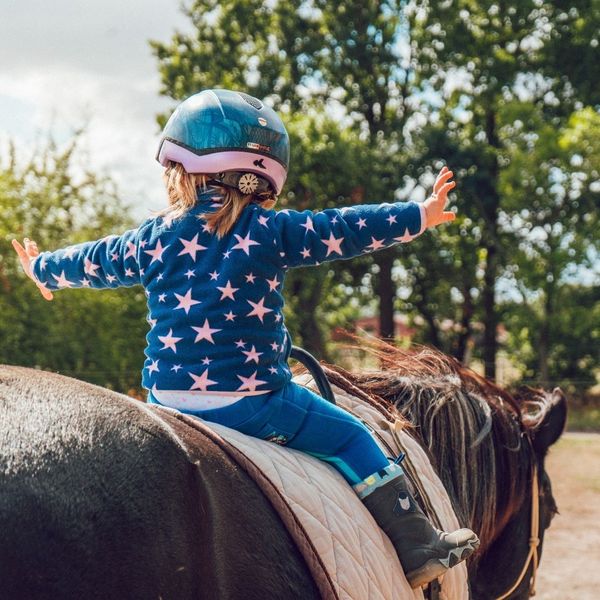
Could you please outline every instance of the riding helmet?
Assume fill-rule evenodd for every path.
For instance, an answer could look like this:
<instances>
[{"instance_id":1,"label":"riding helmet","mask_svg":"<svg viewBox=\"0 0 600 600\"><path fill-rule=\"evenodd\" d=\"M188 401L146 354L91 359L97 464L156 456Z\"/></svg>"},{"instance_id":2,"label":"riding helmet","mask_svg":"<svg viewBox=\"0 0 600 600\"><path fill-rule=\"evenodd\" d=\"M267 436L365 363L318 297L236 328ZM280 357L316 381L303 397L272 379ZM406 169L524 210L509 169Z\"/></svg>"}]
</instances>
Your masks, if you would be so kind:
<instances>
[{"instance_id":1,"label":"riding helmet","mask_svg":"<svg viewBox=\"0 0 600 600\"><path fill-rule=\"evenodd\" d=\"M277 113L260 100L242 92L219 89L203 90L184 100L170 117L164 129L156 158L165 167L172 161L180 163L188 173L206 173L226 185L236 187L245 194L271 190L276 196L280 193L286 179L289 165L289 138L284 125Z\"/></svg>"}]
</instances>

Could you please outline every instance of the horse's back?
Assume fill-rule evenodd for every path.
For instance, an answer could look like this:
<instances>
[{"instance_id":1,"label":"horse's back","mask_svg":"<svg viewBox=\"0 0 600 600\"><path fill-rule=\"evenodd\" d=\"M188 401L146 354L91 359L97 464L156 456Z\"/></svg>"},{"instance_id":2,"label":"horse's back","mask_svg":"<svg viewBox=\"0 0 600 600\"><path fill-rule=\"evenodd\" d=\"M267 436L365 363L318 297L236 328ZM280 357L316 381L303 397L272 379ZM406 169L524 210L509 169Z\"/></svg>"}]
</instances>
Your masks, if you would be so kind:
<instances>
[{"instance_id":1,"label":"horse's back","mask_svg":"<svg viewBox=\"0 0 600 600\"><path fill-rule=\"evenodd\" d=\"M15 367L0 367L0 410L3 418L0 430L0 532L0 597L13 599L114 598L256 598L274 594L280 598L318 598L304 562L294 559L296 548L258 488L207 438L183 440L166 422L142 404L107 390L54 374Z\"/></svg>"}]
</instances>

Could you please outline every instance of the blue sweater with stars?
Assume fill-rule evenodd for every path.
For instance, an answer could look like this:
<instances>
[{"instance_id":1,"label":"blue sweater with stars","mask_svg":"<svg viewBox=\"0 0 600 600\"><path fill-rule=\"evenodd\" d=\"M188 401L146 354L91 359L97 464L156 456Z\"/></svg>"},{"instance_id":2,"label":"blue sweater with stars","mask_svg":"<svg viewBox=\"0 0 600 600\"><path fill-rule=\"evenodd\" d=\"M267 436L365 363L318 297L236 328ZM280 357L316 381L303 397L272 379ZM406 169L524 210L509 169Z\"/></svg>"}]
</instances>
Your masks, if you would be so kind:
<instances>
[{"instance_id":1,"label":"blue sweater with stars","mask_svg":"<svg viewBox=\"0 0 600 600\"><path fill-rule=\"evenodd\" d=\"M201 214L215 209L219 197L210 189L199 194L197 204L183 217L172 222L162 217L149 218L137 228L123 234L40 254L31 265L34 276L50 290L81 287L110 288L142 284L147 297L149 330L142 380L144 388L162 390L194 390L207 393L255 394L280 389L292 378L287 363L292 341L284 324L282 288L286 271L290 268L349 258L412 239L424 230L423 207L413 202L365 205L319 211L267 210L254 203L246 207L230 232L221 239L211 233Z\"/></svg>"}]
</instances>

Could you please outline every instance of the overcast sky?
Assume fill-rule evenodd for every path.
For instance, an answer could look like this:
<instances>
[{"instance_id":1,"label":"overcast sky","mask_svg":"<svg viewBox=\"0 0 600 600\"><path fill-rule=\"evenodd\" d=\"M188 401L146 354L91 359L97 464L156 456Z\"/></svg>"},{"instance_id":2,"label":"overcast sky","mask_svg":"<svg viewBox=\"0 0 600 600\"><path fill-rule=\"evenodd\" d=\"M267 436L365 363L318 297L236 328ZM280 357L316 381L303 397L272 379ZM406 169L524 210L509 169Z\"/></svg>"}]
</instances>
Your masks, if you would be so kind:
<instances>
[{"instance_id":1,"label":"overcast sky","mask_svg":"<svg viewBox=\"0 0 600 600\"><path fill-rule=\"evenodd\" d=\"M172 102L160 96L157 63L150 50L148 39L167 41L176 29L187 31L190 26L181 12L179 0L0 0L0 149L10 137L25 152L43 132L51 128L60 141L68 139L74 129L89 121L84 147L92 167L111 174L117 180L123 200L135 206L135 216L146 217L149 208L158 208L164 204L160 165L154 160L159 133L154 116L172 106Z\"/></svg>"}]
</instances>

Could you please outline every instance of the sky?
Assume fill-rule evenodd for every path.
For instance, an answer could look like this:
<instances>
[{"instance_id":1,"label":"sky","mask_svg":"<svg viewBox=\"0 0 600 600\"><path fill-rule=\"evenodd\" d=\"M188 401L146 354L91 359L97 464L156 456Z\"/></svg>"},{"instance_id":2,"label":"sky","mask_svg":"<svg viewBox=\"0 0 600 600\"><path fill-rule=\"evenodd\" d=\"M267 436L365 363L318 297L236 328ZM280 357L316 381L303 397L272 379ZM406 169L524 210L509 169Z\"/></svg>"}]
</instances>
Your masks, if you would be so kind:
<instances>
[{"instance_id":1,"label":"sky","mask_svg":"<svg viewBox=\"0 0 600 600\"><path fill-rule=\"evenodd\" d=\"M133 208L133 214L140 218L149 217L149 210L162 207L165 202L160 166L154 159L160 134L155 118L157 113L168 111L175 102L159 95L160 83L156 61L147 40L168 41L176 30L189 32L190 26L181 11L179 0L0 0L0 153L10 138L24 155L33 150L36 141L51 131L60 143L70 139L74 130L87 125L81 156L94 171L110 174L118 184L121 198Z\"/></svg>"}]
</instances>

